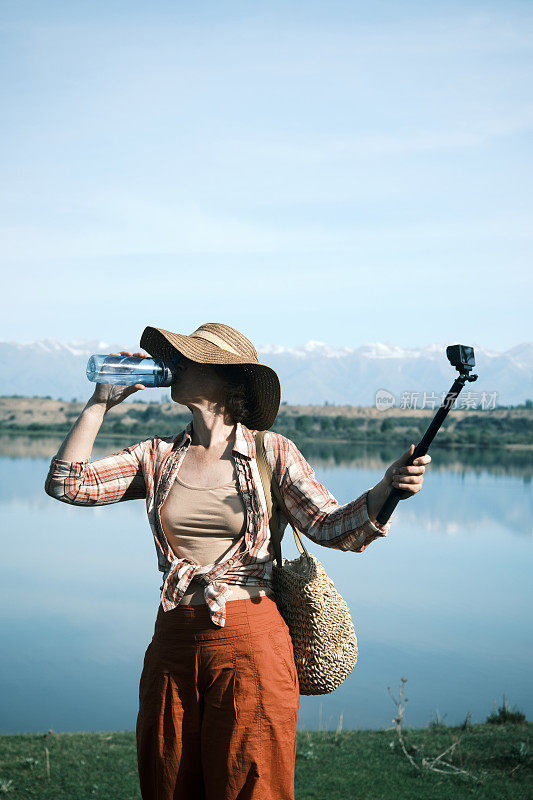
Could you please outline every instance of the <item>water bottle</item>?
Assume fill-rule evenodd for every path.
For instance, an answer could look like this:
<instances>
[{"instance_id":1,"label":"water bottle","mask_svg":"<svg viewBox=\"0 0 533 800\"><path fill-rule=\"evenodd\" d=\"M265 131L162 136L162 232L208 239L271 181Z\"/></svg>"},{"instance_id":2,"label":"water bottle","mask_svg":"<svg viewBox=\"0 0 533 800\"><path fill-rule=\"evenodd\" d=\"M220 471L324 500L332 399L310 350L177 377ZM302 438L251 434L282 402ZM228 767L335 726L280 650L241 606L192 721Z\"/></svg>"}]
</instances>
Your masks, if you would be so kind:
<instances>
[{"instance_id":1,"label":"water bottle","mask_svg":"<svg viewBox=\"0 0 533 800\"><path fill-rule=\"evenodd\" d=\"M171 386L176 377L176 365L182 356L178 353L172 361L135 356L127 356L110 354L106 355L96 354L90 357L86 369L87 378L93 382L108 384L114 384L130 386L141 383L148 388L155 388Z\"/></svg>"}]
</instances>

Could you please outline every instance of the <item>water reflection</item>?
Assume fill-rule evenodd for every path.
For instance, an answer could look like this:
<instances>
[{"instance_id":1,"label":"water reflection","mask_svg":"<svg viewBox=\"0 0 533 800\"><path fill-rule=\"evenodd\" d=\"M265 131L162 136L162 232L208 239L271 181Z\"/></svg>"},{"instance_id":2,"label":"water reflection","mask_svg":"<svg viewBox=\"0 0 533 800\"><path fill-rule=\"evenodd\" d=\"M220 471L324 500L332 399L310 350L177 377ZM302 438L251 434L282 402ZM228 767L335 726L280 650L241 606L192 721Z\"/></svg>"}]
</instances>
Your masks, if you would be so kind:
<instances>
[{"instance_id":1,"label":"water reflection","mask_svg":"<svg viewBox=\"0 0 533 800\"><path fill-rule=\"evenodd\" d=\"M400 503L394 516L416 521L417 526L427 531L444 530L453 535L466 534L473 523L488 524L496 518L505 529L516 535L531 535L532 505L530 486L531 468L525 464L515 464L513 453L499 452L500 460L481 467L478 462L479 454L474 458L469 451L465 464L458 461L458 454L441 449L432 452L432 461L427 470L424 491L407 503ZM30 437L5 437L0 437L0 457L11 459L10 469L6 471L0 489L0 502L11 505L22 502L26 508L40 509L49 508L50 504L42 485L51 455L56 453L62 440L53 438L33 441ZM347 502L377 482L398 453L393 453L388 457L381 451L367 449L367 454L349 458L351 449L345 451L347 460L341 461L340 456L324 458L314 453L311 447L303 449L304 454L311 462L320 480L330 489L333 483L338 487L335 496L339 503ZM99 443L93 449L92 460L106 456L133 443L123 438ZM510 481L513 494L513 502L509 502L508 491L502 490ZM465 481L469 481L470 491L463 490ZM354 471L358 477L354 483Z\"/></svg>"},{"instance_id":2,"label":"water reflection","mask_svg":"<svg viewBox=\"0 0 533 800\"><path fill-rule=\"evenodd\" d=\"M444 468L449 472L503 475L515 475L527 482L531 481L533 473L533 448L520 446L508 447L466 447L462 449L443 447L435 443L429 448L432 459L431 470ZM316 466L348 466L354 468L367 467L373 469L385 468L402 454L402 448L381 445L308 442L296 442L306 458ZM0 433L0 455L9 458L51 458L58 450L64 437L18 436ZM92 460L102 457L136 443L139 439L120 436L116 437L98 437L93 447Z\"/></svg>"},{"instance_id":3,"label":"water reflection","mask_svg":"<svg viewBox=\"0 0 533 800\"><path fill-rule=\"evenodd\" d=\"M507 451L497 451L484 463L485 452L460 454L440 450L434 457L422 493L397 507L389 536L373 543L363 554L345 553L305 542L325 568L352 611L359 642L359 661L353 673L333 695L301 698L299 727L317 728L320 708L324 725L335 728L342 710L345 727L390 727L394 709L386 686L396 686L401 675L408 677L408 724L424 726L438 708L449 724L459 724L471 710L475 721L482 721L503 693L530 716L533 710L529 686L532 659L528 633L531 628L531 504L529 455L517 459ZM134 729L138 684L144 651L152 635L159 597L160 575L157 570L154 545L142 500L93 508L72 507L50 499L42 489L49 462L62 438L0 437L0 499L2 560L0 630L4 653L0 697L0 731ZM338 447L334 453L301 448L320 478L342 504L376 483L398 453L361 447L345 451L349 460L341 461ZM123 438L97 442L92 458L101 457L133 443ZM294 558L298 553L290 534L283 539L283 555Z\"/></svg>"}]
</instances>

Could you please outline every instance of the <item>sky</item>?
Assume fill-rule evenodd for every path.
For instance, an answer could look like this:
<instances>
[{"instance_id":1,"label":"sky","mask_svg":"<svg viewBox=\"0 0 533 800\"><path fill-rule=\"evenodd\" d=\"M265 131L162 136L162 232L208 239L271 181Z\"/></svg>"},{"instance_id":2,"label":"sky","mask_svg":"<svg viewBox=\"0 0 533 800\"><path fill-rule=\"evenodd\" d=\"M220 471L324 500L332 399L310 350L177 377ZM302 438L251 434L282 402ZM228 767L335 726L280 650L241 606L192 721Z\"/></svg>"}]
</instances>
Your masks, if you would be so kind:
<instances>
[{"instance_id":1,"label":"sky","mask_svg":"<svg viewBox=\"0 0 533 800\"><path fill-rule=\"evenodd\" d=\"M525 2L366 1L204 2L109 0L104 2L3 0L0 30L2 188L0 192L0 340L27 342L45 338L73 341L92 339L136 345L146 324L188 334L204 322L224 322L244 332L258 347L268 344L295 346L311 340L350 347L378 341L412 348L445 341L502 350L531 339L533 60L533 3Z\"/></svg>"}]
</instances>

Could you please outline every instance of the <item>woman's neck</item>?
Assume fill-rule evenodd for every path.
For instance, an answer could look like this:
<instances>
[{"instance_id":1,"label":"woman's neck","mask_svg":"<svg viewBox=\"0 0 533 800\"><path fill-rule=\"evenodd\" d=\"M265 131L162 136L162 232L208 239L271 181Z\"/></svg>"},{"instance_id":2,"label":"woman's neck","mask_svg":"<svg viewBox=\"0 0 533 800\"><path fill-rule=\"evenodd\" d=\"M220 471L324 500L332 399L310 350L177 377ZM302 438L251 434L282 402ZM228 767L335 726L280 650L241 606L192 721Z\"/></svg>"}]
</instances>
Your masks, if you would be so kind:
<instances>
[{"instance_id":1,"label":"woman's neck","mask_svg":"<svg viewBox=\"0 0 533 800\"><path fill-rule=\"evenodd\" d=\"M236 425L225 422L224 410L217 404L205 401L197 404L195 403L188 406L193 414L192 429L192 445L200 446L207 450L212 449L221 450L229 445L233 448L236 430Z\"/></svg>"}]
</instances>

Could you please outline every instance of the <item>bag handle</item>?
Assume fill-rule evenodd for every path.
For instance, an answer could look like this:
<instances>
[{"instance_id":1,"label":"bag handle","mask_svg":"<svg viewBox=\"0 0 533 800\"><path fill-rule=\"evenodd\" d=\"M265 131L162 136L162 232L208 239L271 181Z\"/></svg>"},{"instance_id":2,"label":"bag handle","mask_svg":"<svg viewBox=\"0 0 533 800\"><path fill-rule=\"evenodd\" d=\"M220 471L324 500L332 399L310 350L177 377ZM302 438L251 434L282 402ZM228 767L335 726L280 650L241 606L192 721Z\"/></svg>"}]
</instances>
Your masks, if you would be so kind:
<instances>
[{"instance_id":1,"label":"bag handle","mask_svg":"<svg viewBox=\"0 0 533 800\"><path fill-rule=\"evenodd\" d=\"M281 546L281 537L279 523L279 508L284 512L292 528L296 545L300 553L306 554L309 559L309 554L302 540L300 533L293 523L289 512L284 501L277 481L267 460L264 445L264 438L266 431L257 431L255 436L256 450L256 458L266 500L269 523L275 556L279 566L282 567ZM277 504L273 503L273 494Z\"/></svg>"}]
</instances>

